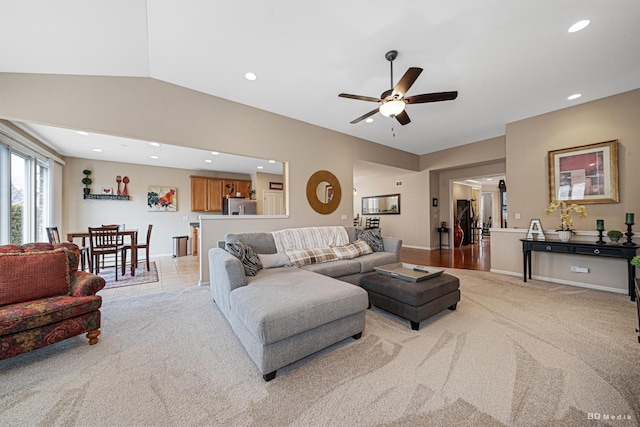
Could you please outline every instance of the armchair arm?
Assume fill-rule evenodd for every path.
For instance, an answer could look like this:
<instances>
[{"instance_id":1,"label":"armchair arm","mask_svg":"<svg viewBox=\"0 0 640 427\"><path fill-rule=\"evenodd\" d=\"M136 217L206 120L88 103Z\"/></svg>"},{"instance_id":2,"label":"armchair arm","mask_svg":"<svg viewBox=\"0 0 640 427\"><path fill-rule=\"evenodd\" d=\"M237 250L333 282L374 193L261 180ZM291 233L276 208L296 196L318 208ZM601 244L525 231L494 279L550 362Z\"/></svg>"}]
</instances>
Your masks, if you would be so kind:
<instances>
[{"instance_id":1,"label":"armchair arm","mask_svg":"<svg viewBox=\"0 0 640 427\"><path fill-rule=\"evenodd\" d=\"M106 285L104 278L84 271L77 271L74 279L71 285L71 290L70 295L78 297L81 296L89 296L94 295Z\"/></svg>"}]
</instances>

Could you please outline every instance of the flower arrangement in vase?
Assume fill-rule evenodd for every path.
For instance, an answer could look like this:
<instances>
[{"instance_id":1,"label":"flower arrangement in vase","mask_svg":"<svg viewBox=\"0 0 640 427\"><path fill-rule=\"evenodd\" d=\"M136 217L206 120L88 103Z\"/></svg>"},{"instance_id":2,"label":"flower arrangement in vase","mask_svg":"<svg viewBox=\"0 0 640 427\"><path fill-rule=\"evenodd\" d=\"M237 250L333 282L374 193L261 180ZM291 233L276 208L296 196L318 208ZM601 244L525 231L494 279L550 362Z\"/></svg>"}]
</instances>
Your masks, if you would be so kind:
<instances>
[{"instance_id":1,"label":"flower arrangement in vase","mask_svg":"<svg viewBox=\"0 0 640 427\"><path fill-rule=\"evenodd\" d=\"M552 201L549 206L545 211L547 215L559 209L561 220L561 227L555 231L559 231L559 237L561 241L569 241L574 233L572 228L573 224L573 220L570 214L574 212L579 215L580 218L585 218L587 214L585 206L574 204L576 203L569 204L563 201Z\"/></svg>"}]
</instances>

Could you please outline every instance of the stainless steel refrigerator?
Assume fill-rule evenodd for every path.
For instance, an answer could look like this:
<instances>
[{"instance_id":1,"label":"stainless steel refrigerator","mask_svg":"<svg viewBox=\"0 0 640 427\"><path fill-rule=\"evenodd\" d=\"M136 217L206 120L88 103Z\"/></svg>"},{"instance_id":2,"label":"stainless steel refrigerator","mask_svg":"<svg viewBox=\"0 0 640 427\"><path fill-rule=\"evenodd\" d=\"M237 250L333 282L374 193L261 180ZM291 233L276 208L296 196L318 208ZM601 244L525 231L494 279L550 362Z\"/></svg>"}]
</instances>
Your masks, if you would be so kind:
<instances>
[{"instance_id":1,"label":"stainless steel refrigerator","mask_svg":"<svg viewBox=\"0 0 640 427\"><path fill-rule=\"evenodd\" d=\"M256 206L257 204L256 200L253 200L241 198L223 198L223 215L257 215L257 210Z\"/></svg>"}]
</instances>

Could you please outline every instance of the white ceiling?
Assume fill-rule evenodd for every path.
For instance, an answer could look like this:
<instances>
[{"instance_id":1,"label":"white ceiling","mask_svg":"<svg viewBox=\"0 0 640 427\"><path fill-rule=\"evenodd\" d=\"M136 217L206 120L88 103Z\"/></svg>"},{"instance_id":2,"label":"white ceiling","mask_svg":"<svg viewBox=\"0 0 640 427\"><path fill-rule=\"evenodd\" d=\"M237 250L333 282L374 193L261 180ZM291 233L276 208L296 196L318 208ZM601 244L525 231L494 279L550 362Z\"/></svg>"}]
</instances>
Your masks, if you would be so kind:
<instances>
[{"instance_id":1,"label":"white ceiling","mask_svg":"<svg viewBox=\"0 0 640 427\"><path fill-rule=\"evenodd\" d=\"M3 21L0 27L0 72L143 76L158 79L417 154L423 154L504 134L507 123L640 87L640 24L640 2L636 0L408 0L396 2L366 0L306 2L293 0L256 1L158 0L68 0L64 2L0 0ZM377 104L337 97L342 92L375 97L390 87L389 64L383 55L392 48L400 53L394 64L395 83L409 66L425 69L407 95L454 90L460 91L455 101L406 106L412 122L405 127L376 113L374 122L353 125L348 122L375 108ZM591 19L591 24L581 32L567 33L568 27L580 19ZM243 77L249 70L259 77L251 83ZM578 92L583 97L570 102L566 98ZM62 141L49 141L62 147Z\"/></svg>"}]
</instances>

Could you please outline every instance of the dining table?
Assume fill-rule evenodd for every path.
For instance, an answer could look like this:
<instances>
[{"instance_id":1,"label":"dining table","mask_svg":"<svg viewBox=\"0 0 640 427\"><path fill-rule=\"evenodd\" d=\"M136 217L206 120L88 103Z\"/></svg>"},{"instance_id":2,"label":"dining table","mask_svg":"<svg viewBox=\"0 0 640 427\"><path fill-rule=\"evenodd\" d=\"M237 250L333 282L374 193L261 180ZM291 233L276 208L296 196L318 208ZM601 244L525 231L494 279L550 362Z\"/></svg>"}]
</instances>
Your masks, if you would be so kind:
<instances>
[{"instance_id":1,"label":"dining table","mask_svg":"<svg viewBox=\"0 0 640 427\"><path fill-rule=\"evenodd\" d=\"M135 272L137 265L137 253L136 246L138 229L126 229L124 230L120 230L118 233L123 236L128 236L130 240L131 252L131 276L135 276ZM70 232L67 233L67 241L73 243L73 239L82 239L82 246L86 248L86 241L89 237L89 233L87 229L86 231L82 231Z\"/></svg>"}]
</instances>

